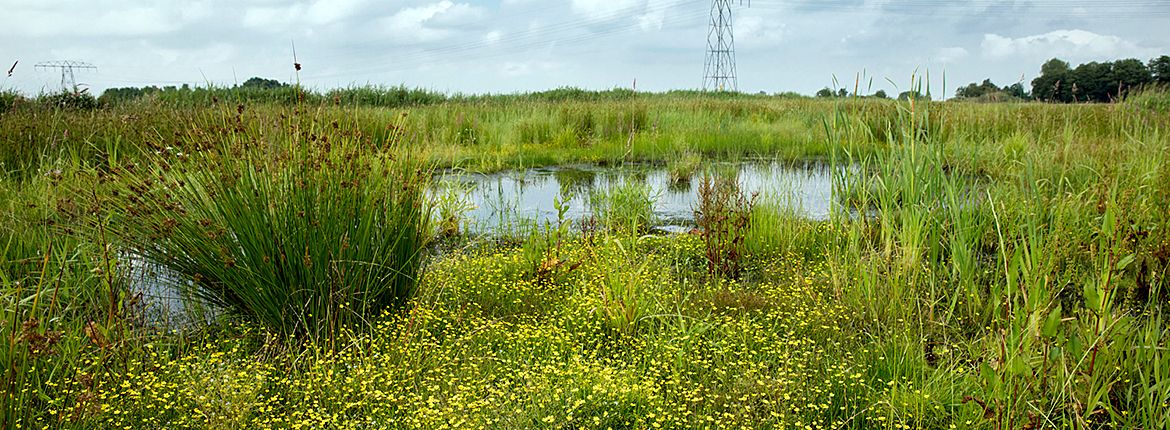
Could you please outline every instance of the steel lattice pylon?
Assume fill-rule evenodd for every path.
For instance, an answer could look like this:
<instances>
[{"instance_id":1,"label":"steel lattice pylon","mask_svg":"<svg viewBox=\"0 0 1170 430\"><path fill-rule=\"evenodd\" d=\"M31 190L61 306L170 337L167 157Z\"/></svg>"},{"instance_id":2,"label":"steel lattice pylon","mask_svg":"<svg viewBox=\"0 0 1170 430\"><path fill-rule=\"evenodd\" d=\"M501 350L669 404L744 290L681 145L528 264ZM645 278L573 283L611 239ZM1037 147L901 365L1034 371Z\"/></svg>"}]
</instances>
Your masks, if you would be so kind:
<instances>
[{"instance_id":1,"label":"steel lattice pylon","mask_svg":"<svg viewBox=\"0 0 1170 430\"><path fill-rule=\"evenodd\" d=\"M74 74L74 69L96 69L96 66L91 64L77 61L70 61L49 61L36 64L34 68L43 69L60 69L61 73L61 85L63 91L69 91L78 92L78 88Z\"/></svg>"},{"instance_id":2,"label":"steel lattice pylon","mask_svg":"<svg viewBox=\"0 0 1170 430\"><path fill-rule=\"evenodd\" d=\"M707 49L704 70L703 89L717 91L738 91L737 83L732 10L733 0L712 0L709 31L707 38Z\"/></svg>"}]
</instances>

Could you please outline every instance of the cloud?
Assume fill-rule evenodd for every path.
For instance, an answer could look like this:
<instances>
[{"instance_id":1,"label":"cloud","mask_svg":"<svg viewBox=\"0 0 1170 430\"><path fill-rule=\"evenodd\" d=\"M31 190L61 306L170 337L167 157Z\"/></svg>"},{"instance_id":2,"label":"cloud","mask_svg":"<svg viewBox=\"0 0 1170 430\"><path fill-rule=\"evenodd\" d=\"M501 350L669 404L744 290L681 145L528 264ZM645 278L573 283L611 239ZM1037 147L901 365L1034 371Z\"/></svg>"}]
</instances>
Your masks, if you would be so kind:
<instances>
[{"instance_id":1,"label":"cloud","mask_svg":"<svg viewBox=\"0 0 1170 430\"><path fill-rule=\"evenodd\" d=\"M645 0L572 0L571 7L574 12L584 16L588 19L595 20L609 20L622 17L623 13L639 6L645 4Z\"/></svg>"},{"instance_id":2,"label":"cloud","mask_svg":"<svg viewBox=\"0 0 1170 430\"><path fill-rule=\"evenodd\" d=\"M969 52L967 49L960 47L945 47L947 48L942 48L937 51L934 57L935 61L946 64L947 63L953 63L964 59L969 56Z\"/></svg>"},{"instance_id":3,"label":"cloud","mask_svg":"<svg viewBox=\"0 0 1170 430\"><path fill-rule=\"evenodd\" d=\"M546 73L557 68L558 64L554 62L534 60L528 61L509 61L504 63L500 68L501 75L508 77L521 77L528 76L540 73Z\"/></svg>"},{"instance_id":4,"label":"cloud","mask_svg":"<svg viewBox=\"0 0 1170 430\"><path fill-rule=\"evenodd\" d=\"M172 9L148 7L128 7L89 14L80 12L63 14L58 11L38 9L21 9L6 11L0 21L6 32L38 37L65 36L109 36L128 37L157 35L177 31L186 23L181 12Z\"/></svg>"},{"instance_id":5,"label":"cloud","mask_svg":"<svg viewBox=\"0 0 1170 430\"><path fill-rule=\"evenodd\" d=\"M441 40L450 36L455 32L452 28L469 23L479 16L479 9L465 3L457 3L447 0L443 0L436 3L402 9L384 21L385 26L390 35L400 42L423 42Z\"/></svg>"},{"instance_id":6,"label":"cloud","mask_svg":"<svg viewBox=\"0 0 1170 430\"><path fill-rule=\"evenodd\" d=\"M242 20L244 26L261 29L266 29L276 32L281 32L292 26L308 25L313 26L327 25L342 21L357 15L369 4L369 0L317 0L310 3L294 3L290 5L264 6L249 8L245 10Z\"/></svg>"},{"instance_id":7,"label":"cloud","mask_svg":"<svg viewBox=\"0 0 1170 430\"><path fill-rule=\"evenodd\" d=\"M1116 36L1099 34L1084 30L1058 30L1043 34L1014 38L991 34L985 34L981 47L984 56L995 59L1011 57L1047 58L1056 57L1089 58L1119 58L1132 56L1143 57L1154 55L1157 51L1141 47L1134 43Z\"/></svg>"},{"instance_id":8,"label":"cloud","mask_svg":"<svg viewBox=\"0 0 1170 430\"><path fill-rule=\"evenodd\" d=\"M711 1L675 0L111 0L0 0L0 59L5 68L20 59L20 68L4 85L31 93L59 85L59 75L31 67L40 60L69 59L92 62L100 68L81 77L97 91L105 87L182 81L230 83L253 76L292 80L290 41L294 40L306 83L324 88L358 82L416 85L460 91L514 91L562 85L606 88L638 75L640 89L691 88L699 84ZM1084 3L1081 11L1052 0L993 0L982 2L918 2L917 6L891 0L843 0L839 1L752 2L751 8L735 6L736 45L740 86L744 89L814 91L830 83L833 75L850 76L861 70L900 82L918 67L946 66L949 81L978 82L988 77L999 81L1035 71L1037 66L1055 55L1074 63L1161 55L1170 45L1170 27L1161 23L1170 10L1166 5L1120 6L1114 2Z\"/></svg>"},{"instance_id":9,"label":"cloud","mask_svg":"<svg viewBox=\"0 0 1170 430\"><path fill-rule=\"evenodd\" d=\"M497 43L501 40L502 36L502 32L498 30L494 30L485 34L483 38L484 42L493 45Z\"/></svg>"},{"instance_id":10,"label":"cloud","mask_svg":"<svg viewBox=\"0 0 1170 430\"><path fill-rule=\"evenodd\" d=\"M756 15L750 15L739 19L735 24L735 35L737 44L743 44L747 46L755 45L766 46L778 44L784 40L787 26L785 22Z\"/></svg>"},{"instance_id":11,"label":"cloud","mask_svg":"<svg viewBox=\"0 0 1170 430\"><path fill-rule=\"evenodd\" d=\"M638 24L641 30L646 32L661 30L666 22L668 22L668 15L673 11L677 10L682 0L646 0L644 9L642 14L637 17Z\"/></svg>"}]
</instances>

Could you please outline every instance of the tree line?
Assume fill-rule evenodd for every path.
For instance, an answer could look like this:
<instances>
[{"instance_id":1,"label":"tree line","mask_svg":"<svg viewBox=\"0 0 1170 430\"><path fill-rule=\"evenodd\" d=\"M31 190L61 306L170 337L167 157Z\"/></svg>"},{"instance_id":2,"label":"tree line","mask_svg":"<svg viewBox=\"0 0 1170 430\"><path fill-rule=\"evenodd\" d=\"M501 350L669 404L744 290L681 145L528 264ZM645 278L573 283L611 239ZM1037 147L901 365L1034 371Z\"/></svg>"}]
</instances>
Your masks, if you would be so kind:
<instances>
[{"instance_id":1,"label":"tree line","mask_svg":"<svg viewBox=\"0 0 1170 430\"><path fill-rule=\"evenodd\" d=\"M133 100L154 94L181 92L189 92L193 89L188 85L184 83L181 87L169 86L160 87L156 86L109 88L104 91L99 99L103 102L119 102ZM239 89L266 90L289 88L290 85L274 79L268 79L257 77L253 77L234 87Z\"/></svg>"},{"instance_id":2,"label":"tree line","mask_svg":"<svg viewBox=\"0 0 1170 430\"><path fill-rule=\"evenodd\" d=\"M1066 61L1054 58L1044 63L1039 76L1031 81L1032 93L1026 92L1022 82L1000 88L989 79L979 84L973 83L957 89L955 96L960 99L973 99L990 101L1027 100L1062 103L1091 102L1114 102L1130 91L1153 85L1170 86L1170 56L1164 55L1146 62L1136 59L1124 59L1111 62L1091 62L1078 65L1074 68Z\"/></svg>"}]
</instances>

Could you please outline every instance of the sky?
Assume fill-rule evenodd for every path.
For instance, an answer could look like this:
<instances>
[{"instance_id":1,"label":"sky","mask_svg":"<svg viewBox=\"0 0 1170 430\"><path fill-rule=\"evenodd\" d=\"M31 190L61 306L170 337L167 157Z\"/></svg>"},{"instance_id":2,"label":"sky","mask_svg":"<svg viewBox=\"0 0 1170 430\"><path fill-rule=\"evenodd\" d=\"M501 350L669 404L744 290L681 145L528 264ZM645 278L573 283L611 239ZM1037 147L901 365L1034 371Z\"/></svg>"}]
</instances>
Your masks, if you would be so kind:
<instances>
[{"instance_id":1,"label":"sky","mask_svg":"<svg viewBox=\"0 0 1170 430\"><path fill-rule=\"evenodd\" d=\"M630 88L651 91L701 88L712 0L0 0L0 74L17 61L11 76L0 75L0 88L33 94L60 89L60 71L37 68L36 63L59 60L84 61L98 68L76 71L76 81L96 93L110 87L157 85L234 85L255 75L322 89L360 85L404 85L451 93L513 93L570 86L589 89ZM909 89L912 77L928 77L932 93L953 94L955 87L989 78L1001 86L1022 81L1027 87L1047 58L1059 57L1071 63L1136 58L1144 61L1170 52L1170 0L758 0L737 2L733 12L739 91L814 93L823 87L859 88L864 95L882 89L892 94ZM299 74L293 68L294 59L303 66Z\"/></svg>"}]
</instances>

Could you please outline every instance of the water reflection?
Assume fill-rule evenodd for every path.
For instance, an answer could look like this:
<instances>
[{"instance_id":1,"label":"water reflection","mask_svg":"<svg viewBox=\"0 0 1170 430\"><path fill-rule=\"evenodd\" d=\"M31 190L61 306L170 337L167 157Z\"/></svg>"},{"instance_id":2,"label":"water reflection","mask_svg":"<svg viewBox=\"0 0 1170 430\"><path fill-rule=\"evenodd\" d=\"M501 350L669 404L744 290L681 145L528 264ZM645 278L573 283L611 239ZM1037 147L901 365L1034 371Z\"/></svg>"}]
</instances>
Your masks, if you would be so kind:
<instances>
[{"instance_id":1,"label":"water reflection","mask_svg":"<svg viewBox=\"0 0 1170 430\"><path fill-rule=\"evenodd\" d=\"M567 200L567 217L576 221L590 216L589 193L630 182L645 185L656 198L655 213L661 224L668 226L689 226L691 221L703 170L717 175L735 177L745 193L759 193L764 197L792 206L809 219L826 220L833 204L831 169L823 163L746 162L742 163L708 163L688 180L670 181L668 171L662 166L638 165L600 167L591 165L576 165L519 170L488 174L450 172L439 175L435 194L457 194L471 209L465 213L465 231L480 233L498 231L523 221L554 222L558 217L553 203L557 199Z\"/></svg>"}]
</instances>

